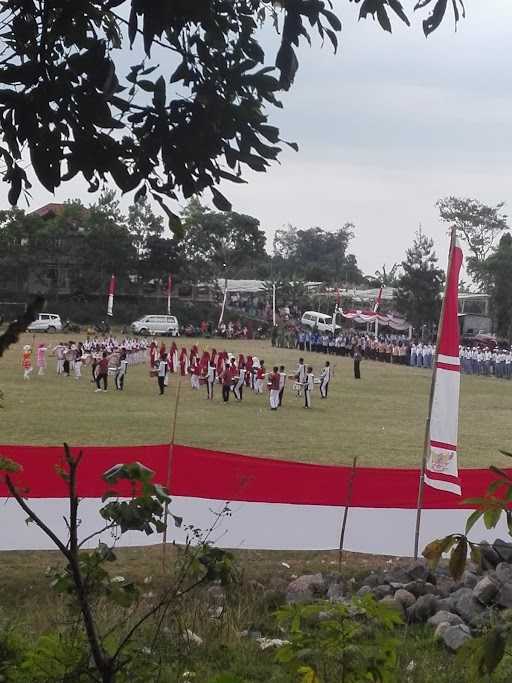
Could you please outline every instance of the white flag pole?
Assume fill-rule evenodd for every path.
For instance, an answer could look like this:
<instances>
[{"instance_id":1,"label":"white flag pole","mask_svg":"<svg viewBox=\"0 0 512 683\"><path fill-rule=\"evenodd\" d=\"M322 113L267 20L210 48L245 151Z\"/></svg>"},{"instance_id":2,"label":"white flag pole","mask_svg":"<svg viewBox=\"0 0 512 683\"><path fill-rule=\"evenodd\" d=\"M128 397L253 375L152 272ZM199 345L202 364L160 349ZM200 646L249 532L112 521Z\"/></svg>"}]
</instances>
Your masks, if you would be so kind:
<instances>
[{"instance_id":1,"label":"white flag pole","mask_svg":"<svg viewBox=\"0 0 512 683\"><path fill-rule=\"evenodd\" d=\"M443 329L444 313L448 283L448 276L456 239L456 228L452 227L446 279L440 316L440 321L437 332L437 337L433 357L433 369L430 389L428 409L428 414L425 425L424 444L420 473L417 506L417 510L414 545L414 558L418 559L419 543L419 539L425 480L425 472L430 446L430 429L431 417L434 394L437 372L437 362L438 348Z\"/></svg>"},{"instance_id":2,"label":"white flag pole","mask_svg":"<svg viewBox=\"0 0 512 683\"><path fill-rule=\"evenodd\" d=\"M109 286L108 294L107 311L107 316L113 317L114 294L115 290L115 275L113 274L110 281Z\"/></svg>"},{"instance_id":3,"label":"white flag pole","mask_svg":"<svg viewBox=\"0 0 512 683\"><path fill-rule=\"evenodd\" d=\"M220 328L221 323L222 324L225 308L227 296L227 282L229 281L225 277L224 290L223 300L222 304L221 311L218 324L218 328Z\"/></svg>"}]
</instances>

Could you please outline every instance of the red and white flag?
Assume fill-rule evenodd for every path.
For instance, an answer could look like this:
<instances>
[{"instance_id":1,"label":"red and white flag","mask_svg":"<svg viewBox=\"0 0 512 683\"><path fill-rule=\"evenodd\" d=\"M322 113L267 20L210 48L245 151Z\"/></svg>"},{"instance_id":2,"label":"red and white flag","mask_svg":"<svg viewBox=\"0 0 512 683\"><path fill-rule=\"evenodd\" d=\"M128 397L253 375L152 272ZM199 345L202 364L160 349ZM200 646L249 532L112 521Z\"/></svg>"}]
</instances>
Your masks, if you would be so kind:
<instances>
[{"instance_id":1,"label":"red and white flag","mask_svg":"<svg viewBox=\"0 0 512 683\"><path fill-rule=\"evenodd\" d=\"M426 484L438 490L450 492L458 495L462 494L457 461L458 417L459 409L460 377L458 305L458 291L459 275L463 260L463 256L459 241L453 239L449 261L445 296L438 333L436 363L433 380L434 384L433 399L430 418L429 449L424 480Z\"/></svg>"},{"instance_id":2,"label":"red and white flag","mask_svg":"<svg viewBox=\"0 0 512 683\"><path fill-rule=\"evenodd\" d=\"M109 285L108 296L107 311L107 315L111 317L113 316L113 312L114 296L116 284L116 279L114 274L113 274L110 281Z\"/></svg>"},{"instance_id":3,"label":"red and white flag","mask_svg":"<svg viewBox=\"0 0 512 683\"><path fill-rule=\"evenodd\" d=\"M383 287L381 284L378 294L373 310L374 314L378 312L380 307L382 296Z\"/></svg>"},{"instance_id":4,"label":"red and white flag","mask_svg":"<svg viewBox=\"0 0 512 683\"><path fill-rule=\"evenodd\" d=\"M167 314L170 315L171 309L171 301L172 281L172 275L170 274L168 275L167 292Z\"/></svg>"}]
</instances>

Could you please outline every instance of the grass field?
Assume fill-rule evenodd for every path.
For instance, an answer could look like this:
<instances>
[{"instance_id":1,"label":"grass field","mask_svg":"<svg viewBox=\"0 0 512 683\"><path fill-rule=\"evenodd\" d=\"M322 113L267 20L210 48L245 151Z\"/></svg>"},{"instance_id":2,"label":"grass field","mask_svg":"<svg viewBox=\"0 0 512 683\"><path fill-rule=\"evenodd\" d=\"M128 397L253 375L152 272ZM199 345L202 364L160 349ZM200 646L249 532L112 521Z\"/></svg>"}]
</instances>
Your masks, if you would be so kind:
<instances>
[{"instance_id":1,"label":"grass field","mask_svg":"<svg viewBox=\"0 0 512 683\"><path fill-rule=\"evenodd\" d=\"M269 412L267 395L257 396L246 390L243 402L223 404L218 386L214 402L205 401L205 391L193 392L187 379L183 380L176 430L176 442L200 447L313 462L349 464L357 454L360 465L415 467L420 460L430 381L429 371L367 361L362 364L362 381L353 380L351 360L342 358L331 358L335 370L327 401L320 400L317 386L313 397L313 410L306 411L295 397L290 381L282 410ZM30 381L22 381L21 345L41 341L56 342L59 337L25 335L18 345L10 348L0 362L0 388L4 395L0 419L0 443L31 444L60 444L65 440L73 444L140 444L168 442L178 379L175 374L164 398L158 396L155 379L149 378L147 365L130 367L124 392L95 393L86 368L80 382L55 375L55 360L49 355L47 375L37 378L35 370ZM512 440L509 425L512 402L512 383L481 377L462 377L460 447L461 465L473 467L511 463L497 453L499 448L510 448ZM300 353L293 350L273 349L267 341L226 342L206 340L206 344L238 353L251 353L265 359L267 367L283 362L290 373L294 372ZM326 359L322 354L305 354L317 375Z\"/></svg>"}]
</instances>

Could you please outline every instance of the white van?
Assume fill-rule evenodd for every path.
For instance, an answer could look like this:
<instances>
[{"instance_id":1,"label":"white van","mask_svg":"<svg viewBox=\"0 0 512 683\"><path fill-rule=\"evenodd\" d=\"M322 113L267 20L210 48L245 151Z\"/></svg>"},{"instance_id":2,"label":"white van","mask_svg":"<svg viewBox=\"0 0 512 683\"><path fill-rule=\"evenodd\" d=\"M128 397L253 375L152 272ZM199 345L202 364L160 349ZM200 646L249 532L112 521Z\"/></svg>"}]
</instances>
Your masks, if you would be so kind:
<instances>
[{"instance_id":1,"label":"white van","mask_svg":"<svg viewBox=\"0 0 512 683\"><path fill-rule=\"evenodd\" d=\"M62 322L60 316L56 314L46 313L40 313L35 321L33 321L28 328L28 332L33 332L42 331L50 333L60 332L62 329Z\"/></svg>"},{"instance_id":2,"label":"white van","mask_svg":"<svg viewBox=\"0 0 512 683\"><path fill-rule=\"evenodd\" d=\"M147 315L136 321L131 324L131 329L134 334L139 334L144 336L153 335L167 335L176 337L179 336L179 324L177 318L171 315Z\"/></svg>"},{"instance_id":3,"label":"white van","mask_svg":"<svg viewBox=\"0 0 512 683\"><path fill-rule=\"evenodd\" d=\"M302 315L301 322L302 326L307 326L313 329L316 326L320 332L332 332L332 316L322 313L314 311L307 311ZM340 331L341 326L336 324L335 329Z\"/></svg>"}]
</instances>

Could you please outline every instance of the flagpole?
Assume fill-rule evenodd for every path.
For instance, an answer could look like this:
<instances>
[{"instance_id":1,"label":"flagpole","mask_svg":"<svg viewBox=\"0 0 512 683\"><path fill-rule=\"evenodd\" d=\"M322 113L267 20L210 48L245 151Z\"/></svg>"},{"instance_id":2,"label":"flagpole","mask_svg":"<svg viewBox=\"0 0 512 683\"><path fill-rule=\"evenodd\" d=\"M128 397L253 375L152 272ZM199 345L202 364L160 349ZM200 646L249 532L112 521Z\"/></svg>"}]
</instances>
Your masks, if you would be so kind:
<instances>
[{"instance_id":1,"label":"flagpole","mask_svg":"<svg viewBox=\"0 0 512 683\"><path fill-rule=\"evenodd\" d=\"M273 325L275 328L276 322L276 286L275 281L272 286L272 291L273 311Z\"/></svg>"},{"instance_id":2,"label":"flagpole","mask_svg":"<svg viewBox=\"0 0 512 683\"><path fill-rule=\"evenodd\" d=\"M167 315L170 315L171 311L171 292L172 280L172 276L170 273L168 276L167 297Z\"/></svg>"},{"instance_id":3,"label":"flagpole","mask_svg":"<svg viewBox=\"0 0 512 683\"><path fill-rule=\"evenodd\" d=\"M433 369L430 389L428 409L428 414L425 425L424 444L420 473L417 506L414 547L414 559L418 559L419 540L425 481L425 472L428 456L430 444L430 425L435 386L437 373L437 365L438 347L441 337L444 318L444 313L448 283L448 276L456 239L456 228L452 227L446 279L441 309L439 326L437 332L435 349L433 357Z\"/></svg>"},{"instance_id":4,"label":"flagpole","mask_svg":"<svg viewBox=\"0 0 512 683\"><path fill-rule=\"evenodd\" d=\"M172 463L174 452L174 444L178 410L181 384L181 375L178 375L178 379L176 392L176 396L173 419L171 428L171 432L168 455L168 460L166 486L170 493L171 477ZM165 528L164 528L162 544L162 566L165 567L165 562L167 539L168 517L168 502L165 503L164 520Z\"/></svg>"},{"instance_id":5,"label":"flagpole","mask_svg":"<svg viewBox=\"0 0 512 683\"><path fill-rule=\"evenodd\" d=\"M222 324L224 314L227 296L227 285L228 281L226 277L225 279L224 288L224 293L221 311L218 324L218 328L220 328L221 322Z\"/></svg>"},{"instance_id":6,"label":"flagpole","mask_svg":"<svg viewBox=\"0 0 512 683\"><path fill-rule=\"evenodd\" d=\"M354 456L352 468L347 488L347 495L346 502L342 524L339 545L339 554L338 561L339 571L341 571L341 567L344 545L344 541L349 508L350 508L352 497L353 483L355 476L357 464L357 456Z\"/></svg>"}]
</instances>

